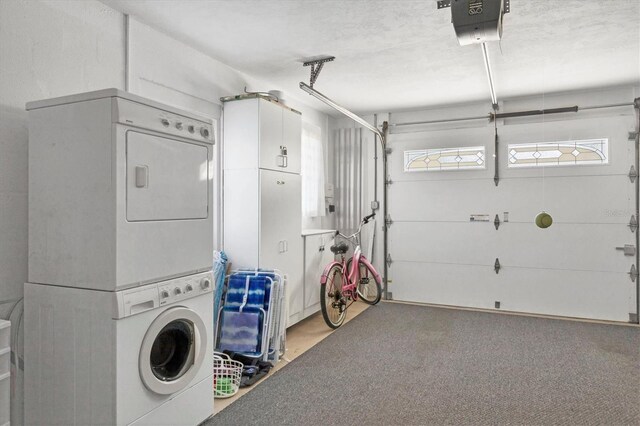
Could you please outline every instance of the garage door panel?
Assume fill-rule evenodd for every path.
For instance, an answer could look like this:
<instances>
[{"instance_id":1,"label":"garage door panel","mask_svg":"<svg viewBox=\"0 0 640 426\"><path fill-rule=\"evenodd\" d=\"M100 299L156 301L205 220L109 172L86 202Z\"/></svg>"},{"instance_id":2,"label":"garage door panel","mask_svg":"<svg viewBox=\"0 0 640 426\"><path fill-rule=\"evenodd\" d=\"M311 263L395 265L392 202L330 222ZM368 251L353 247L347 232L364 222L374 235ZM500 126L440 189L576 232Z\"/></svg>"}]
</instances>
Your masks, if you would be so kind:
<instances>
[{"instance_id":1,"label":"garage door panel","mask_svg":"<svg viewBox=\"0 0 640 426\"><path fill-rule=\"evenodd\" d=\"M559 315L580 318L609 320L625 322L629 320L629 312L635 312L634 301L635 287L629 278L628 274L618 273L575 271L555 271L542 269L505 267L496 275L492 268L470 265L455 265L413 262L394 262L389 269L390 282L389 289L393 295L393 300L492 309L496 301L500 302L500 310L549 315Z\"/></svg>"},{"instance_id":2,"label":"garage door panel","mask_svg":"<svg viewBox=\"0 0 640 426\"><path fill-rule=\"evenodd\" d=\"M630 217L635 210L635 188L627 176L584 176L579 178L573 177L562 177L539 179L504 179L500 181L498 203L505 211L509 211L510 220L517 222L533 222L535 215L544 209L552 215L555 223L575 223L628 224Z\"/></svg>"},{"instance_id":3,"label":"garage door panel","mask_svg":"<svg viewBox=\"0 0 640 426\"><path fill-rule=\"evenodd\" d=\"M561 315L580 318L601 319L616 321L629 321L629 312L635 312L632 302L635 288L628 275L623 273L560 271L543 269L515 268L504 267L496 277L499 284L498 299L501 303L502 310L552 315Z\"/></svg>"},{"instance_id":4,"label":"garage door panel","mask_svg":"<svg viewBox=\"0 0 640 426\"><path fill-rule=\"evenodd\" d=\"M389 289L393 294L393 300L471 307L493 308L499 289L499 283L490 274L496 275L490 267L467 265L451 265L413 262L394 262L389 269L390 280Z\"/></svg>"},{"instance_id":5,"label":"garage door panel","mask_svg":"<svg viewBox=\"0 0 640 426\"><path fill-rule=\"evenodd\" d=\"M595 134L592 126L585 126L585 120L575 120L571 122L549 123L532 123L524 125L499 127L500 144L498 150L500 161L500 174L502 178L521 178L604 175L625 175L633 163L634 147L628 140L628 133L634 127L627 128L629 117L616 117L599 121L599 129ZM388 157L389 172L397 180L433 180L493 178L494 172L494 130L492 126L480 129L462 129L404 134L393 134L388 142L393 151ZM608 164L600 165L565 166L540 168L536 167L526 168L507 168L508 144L564 141L587 140L599 138L609 139ZM434 172L404 172L404 151L411 150L459 147L466 146L485 146L486 160L486 170L473 170Z\"/></svg>"},{"instance_id":6,"label":"garage door panel","mask_svg":"<svg viewBox=\"0 0 640 426\"><path fill-rule=\"evenodd\" d=\"M495 245L498 237L494 225L487 223L474 223L470 222L460 223L408 222L395 222L391 225L393 231L389 236L389 246L388 250L394 260L400 261L449 263L492 266L495 260L492 254L478 248L478 242L489 245Z\"/></svg>"},{"instance_id":7,"label":"garage door panel","mask_svg":"<svg viewBox=\"0 0 640 426\"><path fill-rule=\"evenodd\" d=\"M555 224L549 229L540 229L532 223L503 223L496 232L493 223L479 222L452 223L442 222L394 222L391 226L388 251L395 261L419 262L493 266L497 257L504 266L557 269L564 270L625 272L629 270L634 259L616 248L629 244L634 245L635 235L627 228L621 225L605 225Z\"/></svg>"},{"instance_id":8,"label":"garage door panel","mask_svg":"<svg viewBox=\"0 0 640 426\"><path fill-rule=\"evenodd\" d=\"M497 242L494 251L504 266L512 266L538 268L547 268L557 270L628 272L635 258L624 255L623 251L616 250L616 247L621 247L625 244L635 244L635 235L627 228L622 225L597 225L555 224L547 229L540 229L533 224L507 223L502 225L496 233Z\"/></svg>"},{"instance_id":9,"label":"garage door panel","mask_svg":"<svg viewBox=\"0 0 640 426\"><path fill-rule=\"evenodd\" d=\"M411 221L431 221L468 222L470 214L499 212L503 210L497 210L497 192L490 189L495 184L490 180L472 180L470 181L421 182L394 182L388 195L389 199L389 213L394 221L402 220Z\"/></svg>"},{"instance_id":10,"label":"garage door panel","mask_svg":"<svg viewBox=\"0 0 640 426\"><path fill-rule=\"evenodd\" d=\"M515 222L526 222L533 223L535 216L543 209L551 213L556 223L582 223L627 224L635 209L635 188L626 176L591 176L578 178L567 177L563 178L529 179L502 179L497 189L492 180L481 179L473 180L393 182L389 192L389 213L394 221L436 221L465 222L469 220L471 214L489 214L491 221L498 213L503 221L503 212L509 212L509 220Z\"/></svg>"}]
</instances>

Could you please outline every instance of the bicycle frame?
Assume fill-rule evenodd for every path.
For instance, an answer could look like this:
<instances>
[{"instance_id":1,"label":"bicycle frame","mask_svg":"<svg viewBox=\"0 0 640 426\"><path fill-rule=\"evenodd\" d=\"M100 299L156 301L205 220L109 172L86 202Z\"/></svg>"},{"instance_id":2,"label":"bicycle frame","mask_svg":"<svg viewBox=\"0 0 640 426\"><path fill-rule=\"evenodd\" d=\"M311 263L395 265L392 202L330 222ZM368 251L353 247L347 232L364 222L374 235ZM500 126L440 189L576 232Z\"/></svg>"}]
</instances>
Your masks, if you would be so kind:
<instances>
[{"instance_id":1,"label":"bicycle frame","mask_svg":"<svg viewBox=\"0 0 640 426\"><path fill-rule=\"evenodd\" d=\"M347 236L338 232L336 235L339 235L355 246L354 252L350 259L352 259L351 270L347 272L347 259L344 254L341 254L341 260L330 262L324 269L321 279L321 285L326 285L330 270L336 265L340 267L342 274L341 293L349 298L351 302L345 309L358 299L357 287L360 281L360 269L359 265L362 263L368 267L370 271L374 272L376 281L381 282L381 276L365 256L362 254L360 244L360 236L363 224L368 223L363 219L360 224L358 229L354 234Z\"/></svg>"}]
</instances>

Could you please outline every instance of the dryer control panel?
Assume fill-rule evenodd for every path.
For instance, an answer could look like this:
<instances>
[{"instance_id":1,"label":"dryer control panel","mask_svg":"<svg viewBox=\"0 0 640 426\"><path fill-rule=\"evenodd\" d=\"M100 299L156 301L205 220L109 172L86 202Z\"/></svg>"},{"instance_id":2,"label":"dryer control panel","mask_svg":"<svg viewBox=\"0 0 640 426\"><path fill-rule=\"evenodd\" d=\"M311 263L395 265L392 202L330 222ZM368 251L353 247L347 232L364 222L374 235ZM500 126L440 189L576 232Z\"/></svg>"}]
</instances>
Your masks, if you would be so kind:
<instances>
[{"instance_id":1,"label":"dryer control panel","mask_svg":"<svg viewBox=\"0 0 640 426\"><path fill-rule=\"evenodd\" d=\"M183 300L199 296L213 292L213 279L212 272L206 272L141 286L130 289L119 291L115 293L115 298L113 318L120 319L150 310L179 302Z\"/></svg>"},{"instance_id":2,"label":"dryer control panel","mask_svg":"<svg viewBox=\"0 0 640 426\"><path fill-rule=\"evenodd\" d=\"M178 136L209 144L215 144L215 127L211 120L197 118L193 115L189 116L176 113L155 108L128 100L119 98L114 98L113 105L114 112L113 117L114 122Z\"/></svg>"}]
</instances>

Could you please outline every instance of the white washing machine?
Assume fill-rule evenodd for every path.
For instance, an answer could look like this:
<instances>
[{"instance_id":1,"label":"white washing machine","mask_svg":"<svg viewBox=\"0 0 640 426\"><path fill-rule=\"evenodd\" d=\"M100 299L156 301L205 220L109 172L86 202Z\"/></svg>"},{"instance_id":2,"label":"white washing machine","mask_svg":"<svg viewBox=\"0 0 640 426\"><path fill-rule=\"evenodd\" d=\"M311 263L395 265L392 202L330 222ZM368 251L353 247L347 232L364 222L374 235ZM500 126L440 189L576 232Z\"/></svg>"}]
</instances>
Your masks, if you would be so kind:
<instances>
[{"instance_id":1,"label":"white washing machine","mask_svg":"<svg viewBox=\"0 0 640 426\"><path fill-rule=\"evenodd\" d=\"M205 271L211 269L213 248L213 160L216 123L204 117L115 89L98 91L27 103L29 126L29 261L28 282L110 291L114 291Z\"/></svg>"},{"instance_id":2,"label":"white washing machine","mask_svg":"<svg viewBox=\"0 0 640 426\"><path fill-rule=\"evenodd\" d=\"M115 292L100 291L38 284L25 284L25 339L25 425L196 425L213 415L213 393L212 360L213 318L212 275L208 272Z\"/></svg>"}]
</instances>

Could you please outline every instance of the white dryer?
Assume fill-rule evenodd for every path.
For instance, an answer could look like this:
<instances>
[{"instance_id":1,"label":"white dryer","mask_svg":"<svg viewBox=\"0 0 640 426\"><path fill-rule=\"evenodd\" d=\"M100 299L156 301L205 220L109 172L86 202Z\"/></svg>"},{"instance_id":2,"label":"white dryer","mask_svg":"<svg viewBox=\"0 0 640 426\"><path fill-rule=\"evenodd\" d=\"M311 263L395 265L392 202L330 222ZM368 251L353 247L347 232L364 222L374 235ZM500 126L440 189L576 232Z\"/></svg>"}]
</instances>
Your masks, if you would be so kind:
<instances>
[{"instance_id":1,"label":"white dryer","mask_svg":"<svg viewBox=\"0 0 640 426\"><path fill-rule=\"evenodd\" d=\"M116 89L105 90L28 103L29 121L29 282L101 290L113 291L200 272L211 269L213 246L213 160L216 129L213 120Z\"/></svg>"},{"instance_id":2,"label":"white dryer","mask_svg":"<svg viewBox=\"0 0 640 426\"><path fill-rule=\"evenodd\" d=\"M25 425L197 425L213 414L213 350L213 306L211 273L207 272L121 291L110 292L37 284L25 284L25 329L31 332L25 334Z\"/></svg>"}]
</instances>

